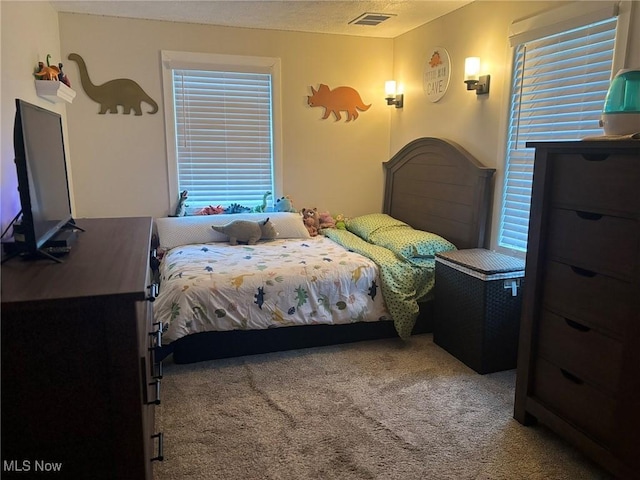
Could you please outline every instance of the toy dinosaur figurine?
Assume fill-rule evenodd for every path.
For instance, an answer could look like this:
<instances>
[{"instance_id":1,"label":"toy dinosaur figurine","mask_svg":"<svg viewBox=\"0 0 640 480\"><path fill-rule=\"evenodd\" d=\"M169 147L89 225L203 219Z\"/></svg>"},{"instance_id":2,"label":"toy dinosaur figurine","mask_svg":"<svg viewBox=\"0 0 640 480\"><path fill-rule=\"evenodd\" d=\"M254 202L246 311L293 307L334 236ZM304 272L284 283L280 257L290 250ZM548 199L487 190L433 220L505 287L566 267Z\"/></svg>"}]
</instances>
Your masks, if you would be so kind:
<instances>
[{"instance_id":1,"label":"toy dinosaur figurine","mask_svg":"<svg viewBox=\"0 0 640 480\"><path fill-rule=\"evenodd\" d=\"M175 212L175 217L185 216L186 214L186 203L188 195L188 192L189 191L185 190L181 192Z\"/></svg>"},{"instance_id":2,"label":"toy dinosaur figurine","mask_svg":"<svg viewBox=\"0 0 640 480\"><path fill-rule=\"evenodd\" d=\"M58 63L59 72L58 76L58 80L65 84L67 86L71 88L71 84L67 76L63 71L63 65L62 63Z\"/></svg>"},{"instance_id":3,"label":"toy dinosaur figurine","mask_svg":"<svg viewBox=\"0 0 640 480\"><path fill-rule=\"evenodd\" d=\"M229 214L243 213L247 213L251 211L252 210L248 207L243 206L237 203L233 203L224 209L224 213Z\"/></svg>"},{"instance_id":4,"label":"toy dinosaur figurine","mask_svg":"<svg viewBox=\"0 0 640 480\"><path fill-rule=\"evenodd\" d=\"M35 72L34 75L42 80L53 80L58 81L58 76L60 72L59 67L55 66L45 66L43 62L39 62L38 65L39 71Z\"/></svg>"},{"instance_id":5,"label":"toy dinosaur figurine","mask_svg":"<svg viewBox=\"0 0 640 480\"><path fill-rule=\"evenodd\" d=\"M260 205L255 207L253 211L256 213L264 213L267 207L267 199L272 193L271 191L267 191L263 196L262 204Z\"/></svg>"},{"instance_id":6,"label":"toy dinosaur figurine","mask_svg":"<svg viewBox=\"0 0 640 480\"><path fill-rule=\"evenodd\" d=\"M199 209L194 212L194 215L209 215L222 214L226 212L224 212L224 208L220 205L214 206L210 205L206 207L204 207Z\"/></svg>"}]
</instances>

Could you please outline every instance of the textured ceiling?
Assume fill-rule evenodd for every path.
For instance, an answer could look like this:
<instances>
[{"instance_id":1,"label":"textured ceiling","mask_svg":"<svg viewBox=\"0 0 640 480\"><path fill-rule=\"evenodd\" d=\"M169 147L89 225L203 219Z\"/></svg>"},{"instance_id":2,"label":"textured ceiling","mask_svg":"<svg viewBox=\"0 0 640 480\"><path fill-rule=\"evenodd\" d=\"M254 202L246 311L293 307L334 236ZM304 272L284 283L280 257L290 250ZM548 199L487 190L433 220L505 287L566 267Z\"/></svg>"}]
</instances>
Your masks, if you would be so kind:
<instances>
[{"instance_id":1,"label":"textured ceiling","mask_svg":"<svg viewBox=\"0 0 640 480\"><path fill-rule=\"evenodd\" d=\"M119 0L106 1L52 0L51 3L57 11L123 17L263 29L267 29L386 38L394 38L469 3L474 0L441 1L437 0L397 0L375 1L287 0L283 1L215 0L206 1L184 0L157 0L153 1ZM390 18L375 26L348 24L364 13L387 14Z\"/></svg>"}]
</instances>

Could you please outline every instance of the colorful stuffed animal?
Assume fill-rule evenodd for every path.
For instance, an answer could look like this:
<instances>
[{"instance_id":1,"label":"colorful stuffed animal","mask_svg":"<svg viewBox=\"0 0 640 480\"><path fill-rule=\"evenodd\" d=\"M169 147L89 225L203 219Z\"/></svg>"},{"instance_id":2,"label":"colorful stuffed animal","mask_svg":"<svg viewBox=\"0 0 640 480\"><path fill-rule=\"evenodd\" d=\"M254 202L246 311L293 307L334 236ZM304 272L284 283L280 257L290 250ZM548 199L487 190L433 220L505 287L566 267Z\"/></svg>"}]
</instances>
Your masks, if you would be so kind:
<instances>
[{"instance_id":1,"label":"colorful stuffed animal","mask_svg":"<svg viewBox=\"0 0 640 480\"><path fill-rule=\"evenodd\" d=\"M318 234L318 230L315 226L314 223L315 223L313 218L309 217L305 217L304 219L303 217L303 222L309 233L311 237L317 236Z\"/></svg>"},{"instance_id":2,"label":"colorful stuffed animal","mask_svg":"<svg viewBox=\"0 0 640 480\"><path fill-rule=\"evenodd\" d=\"M303 222L308 231L311 236L316 236L320 227L320 223L317 208L310 209L304 208L301 211Z\"/></svg>"},{"instance_id":3,"label":"colorful stuffed animal","mask_svg":"<svg viewBox=\"0 0 640 480\"><path fill-rule=\"evenodd\" d=\"M263 239L267 240L277 238L277 233L275 228L268 218L264 221L259 222L246 220L236 220L221 226L212 225L212 229L223 234L229 236L229 245L237 245L239 241L250 245L255 245L259 239Z\"/></svg>"},{"instance_id":4,"label":"colorful stuffed animal","mask_svg":"<svg viewBox=\"0 0 640 480\"><path fill-rule=\"evenodd\" d=\"M336 223L334 219L329 212L322 212L318 214L319 222L319 229L335 228L336 227Z\"/></svg>"},{"instance_id":5,"label":"colorful stuffed animal","mask_svg":"<svg viewBox=\"0 0 640 480\"><path fill-rule=\"evenodd\" d=\"M229 214L243 213L247 213L251 211L252 210L248 207L243 206L237 203L233 203L224 209L224 213Z\"/></svg>"},{"instance_id":6,"label":"colorful stuffed animal","mask_svg":"<svg viewBox=\"0 0 640 480\"><path fill-rule=\"evenodd\" d=\"M220 205L213 207L215 206L208 205L210 206L204 207L199 209L194 212L194 215L211 215L220 214L224 213L224 209L225 208Z\"/></svg>"},{"instance_id":7,"label":"colorful stuffed animal","mask_svg":"<svg viewBox=\"0 0 640 480\"><path fill-rule=\"evenodd\" d=\"M337 214L335 218L335 228L338 229L342 230L346 230L346 222L347 218L342 214Z\"/></svg>"},{"instance_id":8,"label":"colorful stuffed animal","mask_svg":"<svg viewBox=\"0 0 640 480\"><path fill-rule=\"evenodd\" d=\"M284 196L277 199L274 205L274 211L279 212L296 212L295 208L293 207L293 203L289 196Z\"/></svg>"}]
</instances>

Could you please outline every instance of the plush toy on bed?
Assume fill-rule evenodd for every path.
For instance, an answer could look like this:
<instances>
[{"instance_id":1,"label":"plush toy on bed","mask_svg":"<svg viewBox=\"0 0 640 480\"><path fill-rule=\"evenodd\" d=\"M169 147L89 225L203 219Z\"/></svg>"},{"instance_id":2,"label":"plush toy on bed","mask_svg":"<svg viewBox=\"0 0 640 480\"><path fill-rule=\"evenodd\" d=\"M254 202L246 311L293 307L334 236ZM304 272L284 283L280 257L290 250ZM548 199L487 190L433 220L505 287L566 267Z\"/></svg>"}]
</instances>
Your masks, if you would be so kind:
<instances>
[{"instance_id":1,"label":"plush toy on bed","mask_svg":"<svg viewBox=\"0 0 640 480\"><path fill-rule=\"evenodd\" d=\"M293 206L293 202L289 196L284 196L277 199L274 205L274 211L279 212L297 212Z\"/></svg>"},{"instance_id":2,"label":"plush toy on bed","mask_svg":"<svg viewBox=\"0 0 640 480\"><path fill-rule=\"evenodd\" d=\"M335 218L335 228L341 230L346 230L346 222L347 218L342 214L337 214Z\"/></svg>"},{"instance_id":3,"label":"plush toy on bed","mask_svg":"<svg viewBox=\"0 0 640 480\"><path fill-rule=\"evenodd\" d=\"M303 208L301 211L303 222L309 233L312 237L318 235L318 231L320 227L319 217L318 215L317 208L311 209Z\"/></svg>"},{"instance_id":4,"label":"plush toy on bed","mask_svg":"<svg viewBox=\"0 0 640 480\"><path fill-rule=\"evenodd\" d=\"M240 242L250 245L255 245L259 239L269 240L277 237L277 233L273 225L268 218L264 221L236 220L224 225L219 226L213 225L212 229L228 236L230 245L236 245Z\"/></svg>"},{"instance_id":5,"label":"plush toy on bed","mask_svg":"<svg viewBox=\"0 0 640 480\"><path fill-rule=\"evenodd\" d=\"M318 214L319 222L319 229L337 228L336 227L336 223L334 219L329 212L321 212Z\"/></svg>"}]
</instances>

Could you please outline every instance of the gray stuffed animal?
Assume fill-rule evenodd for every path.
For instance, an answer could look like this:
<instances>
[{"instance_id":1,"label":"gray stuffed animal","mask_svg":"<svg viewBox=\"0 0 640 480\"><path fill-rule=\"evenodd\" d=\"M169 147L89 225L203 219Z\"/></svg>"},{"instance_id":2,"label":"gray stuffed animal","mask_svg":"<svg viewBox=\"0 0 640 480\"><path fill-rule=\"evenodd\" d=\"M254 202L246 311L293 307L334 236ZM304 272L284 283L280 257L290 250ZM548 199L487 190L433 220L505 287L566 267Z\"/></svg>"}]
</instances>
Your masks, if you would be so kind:
<instances>
[{"instance_id":1,"label":"gray stuffed animal","mask_svg":"<svg viewBox=\"0 0 640 480\"><path fill-rule=\"evenodd\" d=\"M251 245L255 245L258 240L263 239L267 240L277 238L277 233L273 225L268 218L264 221L259 222L246 220L236 220L221 226L212 225L212 229L228 236L230 245L236 245L240 242Z\"/></svg>"}]
</instances>

